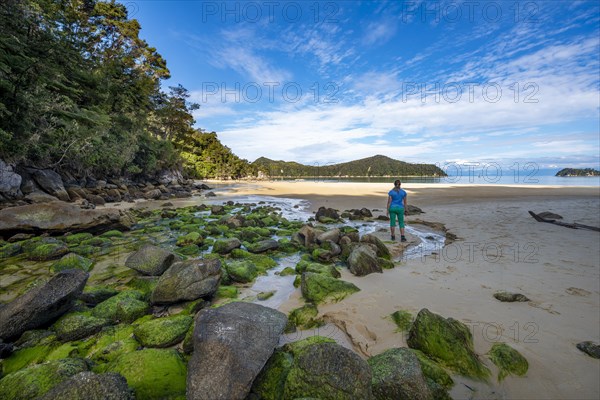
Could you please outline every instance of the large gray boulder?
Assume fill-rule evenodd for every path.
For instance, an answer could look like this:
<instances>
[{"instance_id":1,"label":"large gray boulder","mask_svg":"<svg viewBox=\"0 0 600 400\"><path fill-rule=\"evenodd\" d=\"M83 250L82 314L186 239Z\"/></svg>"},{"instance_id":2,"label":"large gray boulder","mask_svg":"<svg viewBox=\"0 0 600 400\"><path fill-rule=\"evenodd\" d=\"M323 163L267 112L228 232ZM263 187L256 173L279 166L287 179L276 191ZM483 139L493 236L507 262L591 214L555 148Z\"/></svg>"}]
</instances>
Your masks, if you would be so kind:
<instances>
[{"instance_id":1,"label":"large gray boulder","mask_svg":"<svg viewBox=\"0 0 600 400\"><path fill-rule=\"evenodd\" d=\"M292 240L298 243L303 246L308 247L316 241L316 237L318 232L312 227L308 225L303 225L301 229L292 236Z\"/></svg>"},{"instance_id":2,"label":"large gray boulder","mask_svg":"<svg viewBox=\"0 0 600 400\"><path fill-rule=\"evenodd\" d=\"M376 253L377 257L381 257L388 260L391 258L391 254L389 250L385 244L376 236L372 234L367 234L361 237L360 241L364 243L370 243L376 247Z\"/></svg>"},{"instance_id":3,"label":"large gray boulder","mask_svg":"<svg viewBox=\"0 0 600 400\"><path fill-rule=\"evenodd\" d=\"M34 329L44 325L59 317L71 308L74 302L82 292L89 276L86 272L79 270L67 270L59 273L52 278L44 285L36 287L0 309L0 339L7 340L14 339L27 330Z\"/></svg>"},{"instance_id":4,"label":"large gray boulder","mask_svg":"<svg viewBox=\"0 0 600 400\"><path fill-rule=\"evenodd\" d=\"M321 244L327 241L331 241L337 244L338 243L340 239L341 233L339 228L335 228L330 230L329 230L318 235L316 239L317 243Z\"/></svg>"},{"instance_id":5,"label":"large gray boulder","mask_svg":"<svg viewBox=\"0 0 600 400\"><path fill-rule=\"evenodd\" d=\"M217 308L201 310L198 314L193 336L194 352L188 364L187 400L244 400L249 393L252 383L272 354L287 323L287 317L279 311L253 303L235 302Z\"/></svg>"},{"instance_id":6,"label":"large gray boulder","mask_svg":"<svg viewBox=\"0 0 600 400\"><path fill-rule=\"evenodd\" d=\"M236 238L231 238L227 239L222 239L216 240L213 246L213 252L220 254L227 254L237 248L240 248L242 244L240 240Z\"/></svg>"},{"instance_id":7,"label":"large gray boulder","mask_svg":"<svg viewBox=\"0 0 600 400\"><path fill-rule=\"evenodd\" d=\"M373 395L376 400L385 400L389 399L402 400L430 400L432 396L428 387L418 359L414 352L407 348L393 348L373 357L368 360L373 375L372 382Z\"/></svg>"},{"instance_id":8,"label":"large gray boulder","mask_svg":"<svg viewBox=\"0 0 600 400\"><path fill-rule=\"evenodd\" d=\"M20 188L22 182L22 178L20 175L13 171L13 167L11 165L7 164L0 158L0 195L10 199L23 197Z\"/></svg>"},{"instance_id":9,"label":"large gray boulder","mask_svg":"<svg viewBox=\"0 0 600 400\"><path fill-rule=\"evenodd\" d=\"M248 246L247 248L249 252L254 253L263 253L272 250L276 250L279 248L279 244L277 240L271 239L265 239L249 245Z\"/></svg>"},{"instance_id":10,"label":"large gray boulder","mask_svg":"<svg viewBox=\"0 0 600 400\"><path fill-rule=\"evenodd\" d=\"M125 266L145 275L154 276L160 276L172 265L175 260L175 255L167 250L153 245L145 245L129 256L125 262Z\"/></svg>"},{"instance_id":11,"label":"large gray boulder","mask_svg":"<svg viewBox=\"0 0 600 400\"><path fill-rule=\"evenodd\" d=\"M70 198L64 186L61 176L57 173L51 170L34 170L32 173L32 177L41 188L46 192L58 198L63 201L70 201Z\"/></svg>"},{"instance_id":12,"label":"large gray boulder","mask_svg":"<svg viewBox=\"0 0 600 400\"><path fill-rule=\"evenodd\" d=\"M358 245L353 249L348 258L349 269L354 275L361 276L367 275L375 272L382 273L382 268L379 263L375 252L369 245Z\"/></svg>"},{"instance_id":13,"label":"large gray boulder","mask_svg":"<svg viewBox=\"0 0 600 400\"><path fill-rule=\"evenodd\" d=\"M15 233L24 232L41 233L39 232L57 233L87 231L97 233L114 229L121 230L129 230L135 221L129 213L115 209L91 210L85 210L76 205L58 201L41 204L35 204L13 207L0 210L0 235L8 236Z\"/></svg>"},{"instance_id":14,"label":"large gray boulder","mask_svg":"<svg viewBox=\"0 0 600 400\"><path fill-rule=\"evenodd\" d=\"M43 396L38 400L62 400L75 399L98 400L134 400L135 398L128 386L125 378L119 374L115 373L94 374L96 373L85 371L73 376L65 381L61 382Z\"/></svg>"},{"instance_id":15,"label":"large gray boulder","mask_svg":"<svg viewBox=\"0 0 600 400\"><path fill-rule=\"evenodd\" d=\"M193 259L174 263L159 279L157 285L153 291L151 297L152 304L170 304L185 301L189 301L198 299L202 297L211 296L215 293L219 285L221 277L221 262L217 259Z\"/></svg>"}]
</instances>

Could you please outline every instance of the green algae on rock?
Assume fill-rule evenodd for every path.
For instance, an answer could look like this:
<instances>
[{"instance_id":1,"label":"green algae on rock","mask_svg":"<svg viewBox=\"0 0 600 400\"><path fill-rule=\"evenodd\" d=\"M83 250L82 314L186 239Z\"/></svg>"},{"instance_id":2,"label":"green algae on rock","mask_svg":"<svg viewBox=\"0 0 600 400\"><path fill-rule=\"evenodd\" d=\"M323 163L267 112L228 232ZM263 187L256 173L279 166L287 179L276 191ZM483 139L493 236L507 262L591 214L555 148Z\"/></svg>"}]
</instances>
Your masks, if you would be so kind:
<instances>
[{"instance_id":1,"label":"green algae on rock","mask_svg":"<svg viewBox=\"0 0 600 400\"><path fill-rule=\"evenodd\" d=\"M149 305L141 300L145 297L141 292L134 290L127 291L123 291L99 304L92 310L92 315L96 317L110 320L114 322L131 322L144 315L149 311Z\"/></svg>"},{"instance_id":2,"label":"green algae on rock","mask_svg":"<svg viewBox=\"0 0 600 400\"><path fill-rule=\"evenodd\" d=\"M322 274L333 278L337 278L341 277L340 272L332 265L327 265L316 262L313 262L305 260L300 260L295 267L296 273L301 274L304 272L310 272Z\"/></svg>"},{"instance_id":3,"label":"green algae on rock","mask_svg":"<svg viewBox=\"0 0 600 400\"><path fill-rule=\"evenodd\" d=\"M85 356L94 361L101 364L113 361L121 355L135 351L140 345L133 336L134 326L130 325L118 325L116 326L106 327L94 338L94 342L89 348ZM101 372L104 370L104 366L100 365L94 368Z\"/></svg>"},{"instance_id":4,"label":"green algae on rock","mask_svg":"<svg viewBox=\"0 0 600 400\"><path fill-rule=\"evenodd\" d=\"M308 272L303 272L301 279L301 289L303 297L307 300L317 304L329 301L338 302L349 295L359 291L358 287L351 283L336 279L325 275Z\"/></svg>"},{"instance_id":5,"label":"green algae on rock","mask_svg":"<svg viewBox=\"0 0 600 400\"><path fill-rule=\"evenodd\" d=\"M237 298L238 294L238 288L235 286L222 285L217 288L216 296L220 298L229 298L233 299Z\"/></svg>"},{"instance_id":6,"label":"green algae on rock","mask_svg":"<svg viewBox=\"0 0 600 400\"><path fill-rule=\"evenodd\" d=\"M290 330L296 327L302 329L312 329L323 325L324 323L319 319L315 317L318 315L318 308L314 304L308 303L301 307L293 310L289 313L288 320L288 326L286 329Z\"/></svg>"},{"instance_id":7,"label":"green algae on rock","mask_svg":"<svg viewBox=\"0 0 600 400\"><path fill-rule=\"evenodd\" d=\"M106 319L94 317L89 311L66 314L62 317L52 326L52 330L56 332L58 339L62 341L71 341L81 339L92 335L100 331L102 327L106 326L111 322Z\"/></svg>"},{"instance_id":8,"label":"green algae on rock","mask_svg":"<svg viewBox=\"0 0 600 400\"><path fill-rule=\"evenodd\" d=\"M34 248L27 254L29 259L37 261L43 261L55 259L59 258L68 253L69 251L68 247L62 243L41 243Z\"/></svg>"},{"instance_id":9,"label":"green algae on rock","mask_svg":"<svg viewBox=\"0 0 600 400\"><path fill-rule=\"evenodd\" d=\"M390 316L392 320L398 327L397 331L402 332L409 331L412 324L413 320L412 314L406 311L402 310L398 310L391 314Z\"/></svg>"},{"instance_id":10,"label":"green algae on rock","mask_svg":"<svg viewBox=\"0 0 600 400\"><path fill-rule=\"evenodd\" d=\"M418 314L410 330L407 342L409 347L420 350L460 374L472 378L486 380L491 373L480 360L473 350L473 340L472 335L468 328L460 322L451 318L446 319L423 308Z\"/></svg>"},{"instance_id":11,"label":"green algae on rock","mask_svg":"<svg viewBox=\"0 0 600 400\"><path fill-rule=\"evenodd\" d=\"M257 269L255 264L249 260L238 260L234 261L231 261L225 264L225 268L229 276L233 281L241 283L247 283L251 282L256 278L258 274Z\"/></svg>"},{"instance_id":12,"label":"green algae on rock","mask_svg":"<svg viewBox=\"0 0 600 400\"><path fill-rule=\"evenodd\" d=\"M92 268L93 263L92 261L77 254L73 253L68 253L59 260L50 266L50 271L54 273L69 269L80 269L88 273Z\"/></svg>"},{"instance_id":13,"label":"green algae on rock","mask_svg":"<svg viewBox=\"0 0 600 400\"><path fill-rule=\"evenodd\" d=\"M121 355L107 366L106 372L115 372L120 374L126 379L129 386L134 390L136 398L140 399L153 400L177 398L185 398L186 386L187 366L177 351L172 349L157 349L149 348Z\"/></svg>"},{"instance_id":14,"label":"green algae on rock","mask_svg":"<svg viewBox=\"0 0 600 400\"><path fill-rule=\"evenodd\" d=\"M270 290L272 291L262 292L258 293L257 298L260 301L264 301L272 297L276 292L276 290Z\"/></svg>"},{"instance_id":15,"label":"green algae on rock","mask_svg":"<svg viewBox=\"0 0 600 400\"><path fill-rule=\"evenodd\" d=\"M439 365L434 361L429 358L422 352L418 350L411 349L415 354L420 362L421 368L425 376L428 380L428 385L432 388L431 382L443 390L447 390L451 388L454 384L453 380L443 367Z\"/></svg>"},{"instance_id":16,"label":"green algae on rock","mask_svg":"<svg viewBox=\"0 0 600 400\"><path fill-rule=\"evenodd\" d=\"M85 361L81 359L68 359L52 361L46 363L34 365L8 375L0 380L0 399L23 400L29 400L41 396L51 389L59 383L80 372L87 371L88 367Z\"/></svg>"},{"instance_id":17,"label":"green algae on rock","mask_svg":"<svg viewBox=\"0 0 600 400\"><path fill-rule=\"evenodd\" d=\"M430 400L431 394L417 357L409 348L393 348L387 350L382 353L368 359L368 363L371 368L372 374L372 385L373 395L376 400L385 400L389 399L402 400Z\"/></svg>"},{"instance_id":18,"label":"green algae on rock","mask_svg":"<svg viewBox=\"0 0 600 400\"><path fill-rule=\"evenodd\" d=\"M371 371L369 365L355 353L335 343L316 339L307 342L296 344L287 347L293 355L294 359L285 380L283 398L313 397L337 400L348 399L371 399Z\"/></svg>"},{"instance_id":19,"label":"green algae on rock","mask_svg":"<svg viewBox=\"0 0 600 400\"><path fill-rule=\"evenodd\" d=\"M193 321L193 317L184 315L177 315L171 317L159 318L146 322L137 326L134 330L134 336L144 347L155 347L162 348L171 346L182 341Z\"/></svg>"},{"instance_id":20,"label":"green algae on rock","mask_svg":"<svg viewBox=\"0 0 600 400\"><path fill-rule=\"evenodd\" d=\"M495 343L492 347L489 353L490 359L499 369L498 381L502 381L507 375L512 374L520 376L525 375L528 369L528 361L516 350L505 343Z\"/></svg>"}]
</instances>

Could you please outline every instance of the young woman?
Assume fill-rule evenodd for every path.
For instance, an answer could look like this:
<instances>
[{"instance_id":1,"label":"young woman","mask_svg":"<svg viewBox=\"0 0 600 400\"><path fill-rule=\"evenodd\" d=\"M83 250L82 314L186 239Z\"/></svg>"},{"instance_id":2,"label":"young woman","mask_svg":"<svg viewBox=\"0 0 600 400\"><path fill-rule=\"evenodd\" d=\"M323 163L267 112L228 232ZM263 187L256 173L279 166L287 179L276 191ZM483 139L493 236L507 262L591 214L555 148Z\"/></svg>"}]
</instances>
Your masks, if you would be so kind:
<instances>
[{"instance_id":1,"label":"young woman","mask_svg":"<svg viewBox=\"0 0 600 400\"><path fill-rule=\"evenodd\" d=\"M405 242L406 240L404 228L405 226L404 221L404 217L407 201L407 193L401 187L401 181L397 179L394 183L394 188L388 192L388 200L386 210L387 210L387 214L390 218L390 224L391 240L395 240L395 220L397 218L400 229L401 237L401 241Z\"/></svg>"}]
</instances>

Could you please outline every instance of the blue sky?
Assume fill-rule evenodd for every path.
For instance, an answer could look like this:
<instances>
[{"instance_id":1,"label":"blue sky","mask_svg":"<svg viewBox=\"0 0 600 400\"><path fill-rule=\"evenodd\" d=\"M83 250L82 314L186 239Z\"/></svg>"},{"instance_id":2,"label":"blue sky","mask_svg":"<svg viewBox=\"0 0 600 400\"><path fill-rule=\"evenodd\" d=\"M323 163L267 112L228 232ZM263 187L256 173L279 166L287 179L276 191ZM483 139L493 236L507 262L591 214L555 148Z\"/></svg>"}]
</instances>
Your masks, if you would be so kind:
<instances>
[{"instance_id":1,"label":"blue sky","mask_svg":"<svg viewBox=\"0 0 600 400\"><path fill-rule=\"evenodd\" d=\"M405 1L373 2L351 1L265 1L247 2L140 0L125 2L131 17L140 20L143 37L166 58L173 77L164 86L181 84L192 92L192 100L202 105L195 115L198 128L217 132L220 139L238 155L251 161L261 156L310 164L346 161L381 154L411 162L498 162L505 165L533 162L543 167L565 166L598 167L600 163L600 1Z\"/></svg>"}]
</instances>

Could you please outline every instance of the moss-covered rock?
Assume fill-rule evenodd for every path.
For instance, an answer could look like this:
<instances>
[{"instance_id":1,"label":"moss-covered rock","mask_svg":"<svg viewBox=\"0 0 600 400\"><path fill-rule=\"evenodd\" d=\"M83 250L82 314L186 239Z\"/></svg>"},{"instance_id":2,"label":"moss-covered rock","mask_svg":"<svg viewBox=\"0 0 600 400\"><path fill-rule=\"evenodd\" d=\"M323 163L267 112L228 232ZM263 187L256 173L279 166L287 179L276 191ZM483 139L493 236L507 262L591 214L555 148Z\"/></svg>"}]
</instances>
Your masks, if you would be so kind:
<instances>
[{"instance_id":1,"label":"moss-covered rock","mask_svg":"<svg viewBox=\"0 0 600 400\"><path fill-rule=\"evenodd\" d=\"M251 392L256 395L261 399L268 400L282 400L288 374L293 364L293 355L277 348L266 364L261 372L254 381Z\"/></svg>"},{"instance_id":2,"label":"moss-covered rock","mask_svg":"<svg viewBox=\"0 0 600 400\"><path fill-rule=\"evenodd\" d=\"M407 342L410 348L421 350L429 356L442 363L456 372L468 377L485 380L489 377L490 371L483 365L474 351L472 335L468 328L462 323L451 318L446 319L423 308L418 314L410 330Z\"/></svg>"},{"instance_id":3,"label":"moss-covered rock","mask_svg":"<svg viewBox=\"0 0 600 400\"><path fill-rule=\"evenodd\" d=\"M377 257L380 257L387 260L391 260L391 254L387 246L376 236L372 234L367 234L361 237L360 241L364 243L369 243L376 246L376 253Z\"/></svg>"},{"instance_id":4,"label":"moss-covered rock","mask_svg":"<svg viewBox=\"0 0 600 400\"><path fill-rule=\"evenodd\" d=\"M82 399L91 400L134 400L132 391L128 388L126 380L118 374L114 373L100 374L85 371L75 375L57 385L38 400L78 400Z\"/></svg>"},{"instance_id":5,"label":"moss-covered rock","mask_svg":"<svg viewBox=\"0 0 600 400\"><path fill-rule=\"evenodd\" d=\"M92 234L87 232L83 232L81 233L77 233L65 236L64 239L67 244L72 245L76 245L81 243L82 241L87 240L93 238Z\"/></svg>"},{"instance_id":6,"label":"moss-covered rock","mask_svg":"<svg viewBox=\"0 0 600 400\"><path fill-rule=\"evenodd\" d=\"M301 307L293 310L289 313L288 320L288 326L292 326L296 327L300 329L312 329L323 325L323 321L317 318L318 312L318 308L314 304L308 303Z\"/></svg>"},{"instance_id":7,"label":"moss-covered rock","mask_svg":"<svg viewBox=\"0 0 600 400\"><path fill-rule=\"evenodd\" d=\"M424 375L421 369L419 361L415 354L409 348L393 348L368 359L368 363L371 368L372 374L372 387L374 399L379 400L395 399L400 400L428 400L432 397Z\"/></svg>"},{"instance_id":8,"label":"moss-covered rock","mask_svg":"<svg viewBox=\"0 0 600 400\"><path fill-rule=\"evenodd\" d=\"M37 246L28 253L28 258L32 260L41 261L45 261L59 258L68 253L70 249L63 243L42 243Z\"/></svg>"},{"instance_id":9,"label":"moss-covered rock","mask_svg":"<svg viewBox=\"0 0 600 400\"><path fill-rule=\"evenodd\" d=\"M57 338L62 341L71 341L81 339L92 335L100 331L101 328L109 324L109 320L95 317L89 311L66 314L62 317L52 326L52 330L56 332Z\"/></svg>"},{"instance_id":10,"label":"moss-covered rock","mask_svg":"<svg viewBox=\"0 0 600 400\"><path fill-rule=\"evenodd\" d=\"M241 247L242 244L240 240L236 238L231 238L229 239L221 239L214 242L212 252L220 254L228 254L233 250Z\"/></svg>"},{"instance_id":11,"label":"moss-covered rock","mask_svg":"<svg viewBox=\"0 0 600 400\"><path fill-rule=\"evenodd\" d=\"M238 288L234 286L220 285L222 286L219 286L216 293L217 297L224 298L229 298L233 299L237 298L238 294Z\"/></svg>"},{"instance_id":12,"label":"moss-covered rock","mask_svg":"<svg viewBox=\"0 0 600 400\"><path fill-rule=\"evenodd\" d=\"M47 330L37 329L35 330L29 330L23 333L21 336L14 344L21 349L24 348L47 344L51 343L57 340L56 336L53 331Z\"/></svg>"},{"instance_id":13,"label":"moss-covered rock","mask_svg":"<svg viewBox=\"0 0 600 400\"><path fill-rule=\"evenodd\" d=\"M300 260L295 267L296 273L301 274L304 272L311 272L325 275L333 278L337 278L341 277L340 272L332 265L327 265L319 263L307 261L308 260Z\"/></svg>"},{"instance_id":14,"label":"moss-covered rock","mask_svg":"<svg viewBox=\"0 0 600 400\"><path fill-rule=\"evenodd\" d=\"M495 343L492 347L489 353L490 359L499 369L498 381L502 381L507 375L512 374L519 376L522 376L526 374L528 370L528 361L516 350L504 343Z\"/></svg>"},{"instance_id":15,"label":"moss-covered rock","mask_svg":"<svg viewBox=\"0 0 600 400\"><path fill-rule=\"evenodd\" d=\"M235 259L239 259L248 260L252 262L255 266L259 274L264 273L268 270L278 265L274 259L267 255L261 254L253 254L247 251L240 249L234 249L231 253L231 257Z\"/></svg>"},{"instance_id":16,"label":"moss-covered rock","mask_svg":"<svg viewBox=\"0 0 600 400\"><path fill-rule=\"evenodd\" d=\"M191 232L183 236L180 236L177 240L176 245L181 247L189 245L197 245L202 244L203 240L203 238L200 234L199 232Z\"/></svg>"},{"instance_id":17,"label":"moss-covered rock","mask_svg":"<svg viewBox=\"0 0 600 400\"><path fill-rule=\"evenodd\" d=\"M116 289L100 285L95 286L86 286L83 291L83 292L78 299L89 305L96 305L102 302L119 293Z\"/></svg>"},{"instance_id":18,"label":"moss-covered rock","mask_svg":"<svg viewBox=\"0 0 600 400\"><path fill-rule=\"evenodd\" d=\"M262 292L258 293L257 298L257 300L262 301L264 301L272 297L276 292L276 290L272 290L270 291Z\"/></svg>"},{"instance_id":19,"label":"moss-covered rock","mask_svg":"<svg viewBox=\"0 0 600 400\"><path fill-rule=\"evenodd\" d=\"M156 287L158 283L159 278L152 276L135 276L126 283L127 287L143 294L142 301L148 301L153 291Z\"/></svg>"},{"instance_id":20,"label":"moss-covered rock","mask_svg":"<svg viewBox=\"0 0 600 400\"><path fill-rule=\"evenodd\" d=\"M294 268L288 267L286 267L278 274L283 277L283 276L287 276L294 275L296 274L296 270Z\"/></svg>"},{"instance_id":21,"label":"moss-covered rock","mask_svg":"<svg viewBox=\"0 0 600 400\"><path fill-rule=\"evenodd\" d=\"M119 325L117 326L105 327L97 336L92 346L87 350L86 357L100 364L108 363L114 360L123 354L129 353L135 351L140 345L133 336L134 325ZM97 370L102 373L105 369L101 364Z\"/></svg>"},{"instance_id":22,"label":"moss-covered rock","mask_svg":"<svg viewBox=\"0 0 600 400\"><path fill-rule=\"evenodd\" d=\"M397 326L399 332L407 331L411 328L413 318L411 313L402 310L398 310L391 314L390 316L392 320Z\"/></svg>"},{"instance_id":23,"label":"moss-covered rock","mask_svg":"<svg viewBox=\"0 0 600 400\"><path fill-rule=\"evenodd\" d=\"M285 381L283 397L292 399L302 397L313 397L321 399L371 399L371 371L367 363L356 354L349 350L335 343L315 343L295 348L293 349L294 361L288 373Z\"/></svg>"},{"instance_id":24,"label":"moss-covered rock","mask_svg":"<svg viewBox=\"0 0 600 400\"><path fill-rule=\"evenodd\" d=\"M500 291L493 294L493 296L498 300L502 302L526 302L531 301L525 295L518 293L513 293L504 291Z\"/></svg>"},{"instance_id":25,"label":"moss-covered rock","mask_svg":"<svg viewBox=\"0 0 600 400\"><path fill-rule=\"evenodd\" d=\"M77 245L79 246L75 246L69 247L69 251L84 257L88 257L97 254L101 252L101 249L97 247L90 245Z\"/></svg>"},{"instance_id":26,"label":"moss-covered rock","mask_svg":"<svg viewBox=\"0 0 600 400\"><path fill-rule=\"evenodd\" d=\"M201 251L200 247L199 246L195 244L190 244L192 245L187 245L178 249L176 249L177 254L179 254L185 256L189 256L194 257L199 255Z\"/></svg>"},{"instance_id":27,"label":"moss-covered rock","mask_svg":"<svg viewBox=\"0 0 600 400\"><path fill-rule=\"evenodd\" d=\"M63 270L72 269L80 269L88 273L92 268L93 263L92 261L77 254L73 253L68 253L59 260L51 265L50 272L57 273Z\"/></svg>"},{"instance_id":28,"label":"moss-covered rock","mask_svg":"<svg viewBox=\"0 0 600 400\"><path fill-rule=\"evenodd\" d=\"M5 244L1 246L0 247L0 260L3 260L21 253L22 249L22 246L18 243L8 243L10 244Z\"/></svg>"},{"instance_id":29,"label":"moss-covered rock","mask_svg":"<svg viewBox=\"0 0 600 400\"><path fill-rule=\"evenodd\" d=\"M381 257L377 257L377 261L378 263L382 268L383 269L391 269L395 268L395 266L394 262L391 261Z\"/></svg>"},{"instance_id":30,"label":"moss-covered rock","mask_svg":"<svg viewBox=\"0 0 600 400\"><path fill-rule=\"evenodd\" d=\"M248 260L235 260L227 263L225 267L229 276L233 281L242 283L246 283L251 282L255 279L258 274L255 264Z\"/></svg>"},{"instance_id":31,"label":"moss-covered rock","mask_svg":"<svg viewBox=\"0 0 600 400\"><path fill-rule=\"evenodd\" d=\"M422 370L426 378L437 386L444 390L448 390L454 385L454 381L444 368L428 357L425 354L418 350L411 349L415 354L419 360ZM430 389L432 389L432 385L428 382ZM439 389L434 389L433 391L439 391Z\"/></svg>"},{"instance_id":32,"label":"moss-covered rock","mask_svg":"<svg viewBox=\"0 0 600 400\"><path fill-rule=\"evenodd\" d=\"M93 310L92 315L98 318L105 319L115 322L131 322L140 317L148 313L149 309L149 305L143 301L140 301L144 298L144 294L136 290L122 291L120 293L97 305Z\"/></svg>"},{"instance_id":33,"label":"moss-covered rock","mask_svg":"<svg viewBox=\"0 0 600 400\"><path fill-rule=\"evenodd\" d=\"M45 344L23 348L14 352L7 358L0 361L0 377L4 376L23 369L29 366L44 362L49 353L56 347L55 343L47 343Z\"/></svg>"},{"instance_id":34,"label":"moss-covered rock","mask_svg":"<svg viewBox=\"0 0 600 400\"><path fill-rule=\"evenodd\" d=\"M0 380L0 399L25 400L33 399L44 394L56 385L74 375L80 372L87 371L88 367L85 361L80 359L63 359L35 365L10 374Z\"/></svg>"},{"instance_id":35,"label":"moss-covered rock","mask_svg":"<svg viewBox=\"0 0 600 400\"><path fill-rule=\"evenodd\" d=\"M92 238L80 241L80 245L85 246L90 245L88 246L101 247L106 247L112 245L112 243L109 239L100 237L94 237Z\"/></svg>"},{"instance_id":36,"label":"moss-covered rock","mask_svg":"<svg viewBox=\"0 0 600 400\"><path fill-rule=\"evenodd\" d=\"M156 347L161 348L171 346L180 342L184 339L185 335L193 321L193 317L184 315L177 315L175 316L155 319L139 325L134 329L134 336L144 347Z\"/></svg>"},{"instance_id":37,"label":"moss-covered rock","mask_svg":"<svg viewBox=\"0 0 600 400\"><path fill-rule=\"evenodd\" d=\"M124 235L121 231L115 230L112 230L105 232L103 234L99 235L104 238L120 238L124 237Z\"/></svg>"},{"instance_id":38,"label":"moss-covered rock","mask_svg":"<svg viewBox=\"0 0 600 400\"><path fill-rule=\"evenodd\" d=\"M325 275L308 272L303 272L301 280L301 289L303 297L307 300L317 304L329 301L337 302L351 294L360 290L358 287L351 283L336 279Z\"/></svg>"},{"instance_id":39,"label":"moss-covered rock","mask_svg":"<svg viewBox=\"0 0 600 400\"><path fill-rule=\"evenodd\" d=\"M187 370L186 365L177 351L170 349L146 349L121 355L107 367L107 371L119 373L126 379L129 386L134 390L136 398L151 400L184 398L186 391L186 380Z\"/></svg>"}]
</instances>

